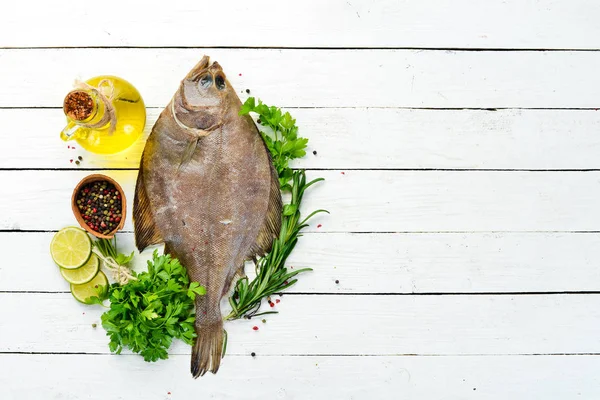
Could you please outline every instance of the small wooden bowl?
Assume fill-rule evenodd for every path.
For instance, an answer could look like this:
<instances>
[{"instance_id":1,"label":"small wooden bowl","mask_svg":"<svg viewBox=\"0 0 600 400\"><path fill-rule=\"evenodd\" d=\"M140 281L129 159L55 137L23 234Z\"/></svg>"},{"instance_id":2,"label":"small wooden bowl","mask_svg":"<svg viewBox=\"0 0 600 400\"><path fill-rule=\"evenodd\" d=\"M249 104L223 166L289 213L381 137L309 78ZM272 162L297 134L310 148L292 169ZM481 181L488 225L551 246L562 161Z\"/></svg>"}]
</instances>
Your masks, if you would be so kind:
<instances>
[{"instance_id":1,"label":"small wooden bowl","mask_svg":"<svg viewBox=\"0 0 600 400\"><path fill-rule=\"evenodd\" d=\"M96 237L106 239L110 239L115 235L117 231L123 228L126 218L127 204L125 194L121 186L113 179L105 175L99 174L93 174L87 176L80 181L73 190L71 202L73 212L80 226L88 232ZM95 231L88 226L82 216L77 205L77 194L84 185L97 181L106 181L114 185L121 195L122 211L121 220L115 229L106 235Z\"/></svg>"}]
</instances>

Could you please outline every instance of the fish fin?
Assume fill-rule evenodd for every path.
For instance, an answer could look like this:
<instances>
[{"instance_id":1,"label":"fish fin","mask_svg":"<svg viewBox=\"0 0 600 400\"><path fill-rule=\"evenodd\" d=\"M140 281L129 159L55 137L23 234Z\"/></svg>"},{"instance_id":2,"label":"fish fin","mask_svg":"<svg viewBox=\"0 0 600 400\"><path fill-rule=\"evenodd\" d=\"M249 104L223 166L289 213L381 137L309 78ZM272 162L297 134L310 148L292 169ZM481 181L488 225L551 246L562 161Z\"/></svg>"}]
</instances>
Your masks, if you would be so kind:
<instances>
[{"instance_id":1,"label":"fish fin","mask_svg":"<svg viewBox=\"0 0 600 400\"><path fill-rule=\"evenodd\" d=\"M243 262L242 265L227 279L223 288L223 291L222 296L225 296L227 293L232 292L237 281L242 278L246 277L245 270L245 265Z\"/></svg>"},{"instance_id":2,"label":"fish fin","mask_svg":"<svg viewBox=\"0 0 600 400\"><path fill-rule=\"evenodd\" d=\"M234 283L238 280L242 278L246 277L245 268L245 264L243 261L241 265L236 271L233 275L231 280L230 285Z\"/></svg>"},{"instance_id":3,"label":"fish fin","mask_svg":"<svg viewBox=\"0 0 600 400\"><path fill-rule=\"evenodd\" d=\"M202 376L208 371L214 374L218 371L223 354L224 344L224 333L222 320L205 325L204 324L196 326L197 337L192 350L191 367L191 372L194 378Z\"/></svg>"},{"instance_id":4,"label":"fish fin","mask_svg":"<svg viewBox=\"0 0 600 400\"><path fill-rule=\"evenodd\" d=\"M271 249L273 241L278 237L281 229L282 217L282 200L279 182L277 173L271 163L271 181L269 197L269 203L266 215L256 241L246 259L251 259L265 254Z\"/></svg>"},{"instance_id":5,"label":"fish fin","mask_svg":"<svg viewBox=\"0 0 600 400\"><path fill-rule=\"evenodd\" d=\"M157 228L153 218L150 202L144 185L143 174L143 169L141 166L137 179L136 186L133 209L133 214L135 238L136 246L140 252L148 246L161 243L163 240Z\"/></svg>"},{"instance_id":6,"label":"fish fin","mask_svg":"<svg viewBox=\"0 0 600 400\"><path fill-rule=\"evenodd\" d=\"M168 254L176 258L174 255L173 250L169 242L165 242L164 251L163 249L163 254Z\"/></svg>"},{"instance_id":7,"label":"fish fin","mask_svg":"<svg viewBox=\"0 0 600 400\"><path fill-rule=\"evenodd\" d=\"M181 161L177 171L178 172L186 166L191 160L198 144L199 140L200 139L196 137L196 138L191 139L187 146L183 153Z\"/></svg>"}]
</instances>

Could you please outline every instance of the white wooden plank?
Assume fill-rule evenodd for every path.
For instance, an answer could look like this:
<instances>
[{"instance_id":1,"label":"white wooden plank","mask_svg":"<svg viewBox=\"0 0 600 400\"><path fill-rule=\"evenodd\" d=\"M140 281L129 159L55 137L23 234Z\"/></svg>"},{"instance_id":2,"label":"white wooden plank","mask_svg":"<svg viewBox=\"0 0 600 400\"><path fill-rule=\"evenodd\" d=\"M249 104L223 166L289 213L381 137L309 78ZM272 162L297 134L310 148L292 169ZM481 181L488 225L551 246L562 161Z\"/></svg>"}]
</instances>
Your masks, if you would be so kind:
<instances>
[{"instance_id":1,"label":"white wooden plank","mask_svg":"<svg viewBox=\"0 0 600 400\"><path fill-rule=\"evenodd\" d=\"M146 1L143 8L137 4L112 0L103 1L104 10L111 10L111 18L95 19L96 9L75 6L67 0L42 3L27 0L5 4L5 10L0 16L0 46L270 46L369 47L373 46L410 47L543 48L599 48L600 31L596 22L600 17L600 9L596 3L583 0L565 0L538 2L525 2L517 0L490 0L483 2L460 0L449 2L435 0L399 1L338 0L323 2L312 0L297 2L264 1L249 3L240 0L219 2L218 9L208 12L204 4L188 0L169 3L167 7L157 0Z\"/></svg>"},{"instance_id":2,"label":"white wooden plank","mask_svg":"<svg viewBox=\"0 0 600 400\"><path fill-rule=\"evenodd\" d=\"M562 399L597 399L600 395L597 371L600 366L600 356L590 356L416 357L248 357L226 357L217 376L208 375L195 382L188 374L189 361L187 356L173 356L168 360L150 364L131 356L53 355L0 355L0 397L6 400L34 399L43 393L45 398L105 400L103 399L187 399L196 397L220 399L391 399L444 399L529 400L533 398Z\"/></svg>"},{"instance_id":3,"label":"white wooden plank","mask_svg":"<svg viewBox=\"0 0 600 400\"><path fill-rule=\"evenodd\" d=\"M291 109L302 134L310 139L307 156L293 164L301 168L458 168L481 169L600 169L600 135L589 134L600 130L600 113L593 110L436 110L359 108L355 109ZM114 156L96 155L86 152L75 143L65 143L58 138L58 132L64 124L64 116L59 109L0 109L0 121L5 131L16 133L0 135L0 168L79 168L68 161L80 155L84 157L82 168L137 168L144 143L141 139L129 151ZM148 109L147 136L162 109ZM23 123L26 121L39 121L35 124Z\"/></svg>"},{"instance_id":4,"label":"white wooden plank","mask_svg":"<svg viewBox=\"0 0 600 400\"><path fill-rule=\"evenodd\" d=\"M168 103L181 80L205 53L220 62L234 87L240 91L250 87L254 94L269 103L284 107L377 107L494 108L509 107L542 108L598 108L600 52L475 52L399 50L310 50L212 49L26 49L22 50L1 50L0 107L56 107L62 105L62 100L77 76L84 78L102 74L114 74L130 80L137 86L148 106L163 107Z\"/></svg>"},{"instance_id":5,"label":"white wooden plank","mask_svg":"<svg viewBox=\"0 0 600 400\"><path fill-rule=\"evenodd\" d=\"M579 291L600 291L600 237L593 234L527 233L461 234L315 234L303 236L287 264L294 267L312 267L314 271L301 276L299 282L287 292L333 293L444 293ZM50 259L48 248L53 232L40 233L0 232L0 244L12 251L5 252L4 261L0 267L0 291L69 291L68 286ZM118 234L119 248L124 252L134 251L132 233ZM144 270L152 251L146 251L134 258L134 269ZM251 265L247 272L252 275Z\"/></svg>"},{"instance_id":6,"label":"white wooden plank","mask_svg":"<svg viewBox=\"0 0 600 400\"><path fill-rule=\"evenodd\" d=\"M320 176L326 178L326 182L310 189L305 198L304 211L326 207L332 214L317 216L308 230L322 232L399 232L478 231L596 231L600 225L600 210L597 206L597 195L600 184L600 172L530 172L466 171L308 171L308 179ZM12 195L0 197L0 230L55 230L75 222L70 205L70 196L77 182L91 171L14 171L0 171L0 185ZM128 200L132 201L137 171L103 171L122 184ZM129 216L124 230L132 230L131 220Z\"/></svg>"},{"instance_id":7,"label":"white wooden plank","mask_svg":"<svg viewBox=\"0 0 600 400\"><path fill-rule=\"evenodd\" d=\"M538 295L398 296L284 295L275 308L280 314L226 323L225 328L228 332L228 354L245 355L255 352L262 355L395 355L404 354L437 355L600 353L600 295ZM2 293L0 297L0 352L77 352L108 353L108 340L102 327L93 328L91 323L99 323L100 315L105 309L99 306L87 306L79 303L68 293L39 294L15 293ZM172 354L190 354L191 348L181 342L172 345Z\"/></svg>"}]
</instances>

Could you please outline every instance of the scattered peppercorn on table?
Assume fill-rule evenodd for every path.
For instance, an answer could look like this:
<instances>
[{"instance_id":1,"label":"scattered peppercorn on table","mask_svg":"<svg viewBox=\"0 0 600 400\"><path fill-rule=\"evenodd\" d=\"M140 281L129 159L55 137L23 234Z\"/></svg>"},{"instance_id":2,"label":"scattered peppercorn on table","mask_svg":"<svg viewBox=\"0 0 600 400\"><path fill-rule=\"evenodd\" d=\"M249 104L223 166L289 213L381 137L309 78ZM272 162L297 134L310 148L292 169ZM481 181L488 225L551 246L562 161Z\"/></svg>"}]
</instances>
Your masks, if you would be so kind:
<instances>
[{"instance_id":1,"label":"scattered peppercorn on table","mask_svg":"<svg viewBox=\"0 0 600 400\"><path fill-rule=\"evenodd\" d=\"M0 237L6 261L0 266L0 399L419 399L600 399L600 210L600 76L600 9L585 1L458 0L253 2L224 1L211 13L197 1L129 3L107 0L103 9L61 0L43 3L23 1L4 6L0 15L0 115L5 131L0 136ZM141 155L149 131L190 67L205 54L220 62L243 102L249 95L291 111L302 136L310 139L306 156L292 166L307 169L307 178L324 177L326 182L311 189L302 206L304 212L323 207L332 213L316 215L288 262L290 268L311 267L292 288L262 305L271 314L225 324L229 339L219 373L193 380L189 372L191 347L178 341L169 349L169 359L149 364L135 354L111 355L100 319L103 307L75 302L68 284L49 254L50 240L60 228L76 225L70 202L72 190L84 176L100 173L116 179L131 202ZM58 137L66 122L60 104L76 78L113 74L134 83L148 108L145 135L122 154L96 155ZM81 197L82 212L103 232L120 221L118 198L112 193L113 209L103 217ZM117 240L123 253L134 251L132 220L128 215ZM82 282L97 268L90 264L89 271L64 272L71 281ZM143 269L153 250L134 256L135 269Z\"/></svg>"}]
</instances>

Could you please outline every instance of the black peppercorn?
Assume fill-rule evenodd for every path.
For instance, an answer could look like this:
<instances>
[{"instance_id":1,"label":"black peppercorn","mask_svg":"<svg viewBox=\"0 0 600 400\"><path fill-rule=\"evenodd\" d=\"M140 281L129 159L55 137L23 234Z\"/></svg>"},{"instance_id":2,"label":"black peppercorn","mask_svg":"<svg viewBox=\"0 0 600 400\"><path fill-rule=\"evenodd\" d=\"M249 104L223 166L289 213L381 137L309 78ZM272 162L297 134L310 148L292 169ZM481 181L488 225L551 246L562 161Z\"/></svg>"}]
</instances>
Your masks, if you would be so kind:
<instances>
[{"instance_id":1,"label":"black peppercorn","mask_svg":"<svg viewBox=\"0 0 600 400\"><path fill-rule=\"evenodd\" d=\"M76 200L82 216L87 225L93 230L104 234L108 234L115 230L119 224L122 218L121 199L121 195L114 185L108 182L93 182L84 186L79 192Z\"/></svg>"}]
</instances>

